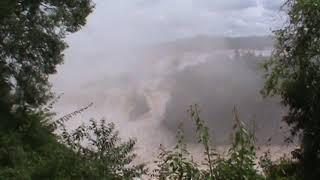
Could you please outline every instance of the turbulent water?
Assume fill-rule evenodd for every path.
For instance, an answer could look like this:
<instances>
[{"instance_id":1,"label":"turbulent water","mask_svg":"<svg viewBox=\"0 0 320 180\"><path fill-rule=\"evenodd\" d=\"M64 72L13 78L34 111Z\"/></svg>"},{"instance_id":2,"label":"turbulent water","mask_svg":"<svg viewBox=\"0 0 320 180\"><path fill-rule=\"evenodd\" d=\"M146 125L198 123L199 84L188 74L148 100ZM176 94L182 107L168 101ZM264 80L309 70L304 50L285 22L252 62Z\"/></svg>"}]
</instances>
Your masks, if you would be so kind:
<instances>
[{"instance_id":1,"label":"turbulent water","mask_svg":"<svg viewBox=\"0 0 320 180\"><path fill-rule=\"evenodd\" d=\"M215 143L221 145L228 144L233 121L232 108L237 105L241 119L247 122L255 122L257 135L259 144L266 145L271 136L273 146L281 146L283 138L280 132L280 121L282 110L277 99L263 99L259 93L262 87L262 74L257 64L270 53L270 44L262 45L258 48L247 47L243 48L235 46L226 45L222 47L213 46L215 41L211 39L212 43L196 43L198 38L186 40L179 40L150 47L138 49L134 51L127 51L117 50L93 55L100 58L88 57L87 61L72 62L68 63L68 56L66 57L67 63L62 66L58 75L52 78L54 90L57 94L64 93L60 101L56 104L55 109L58 113L58 117L83 107L92 102L94 105L80 115L68 122L68 127L73 128L82 123L87 122L90 118L99 119L103 118L110 122L114 122L121 135L125 138L134 137L138 139L137 152L140 161L150 161L160 144L171 145L175 143L175 133L180 122L184 121L187 140L189 144L194 144L193 137L194 132L192 124L188 118L186 111L189 105L196 103L200 105L203 119L205 119L211 131ZM78 55L80 59L86 58Z\"/></svg>"}]
</instances>

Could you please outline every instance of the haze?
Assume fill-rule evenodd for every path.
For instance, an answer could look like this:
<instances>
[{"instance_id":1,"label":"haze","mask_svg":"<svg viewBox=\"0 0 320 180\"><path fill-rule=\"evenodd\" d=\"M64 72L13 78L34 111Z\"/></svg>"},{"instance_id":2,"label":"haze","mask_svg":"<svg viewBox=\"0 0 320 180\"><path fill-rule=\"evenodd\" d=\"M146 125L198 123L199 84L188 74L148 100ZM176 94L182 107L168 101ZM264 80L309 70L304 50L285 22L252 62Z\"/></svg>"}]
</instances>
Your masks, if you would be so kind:
<instances>
[{"instance_id":1,"label":"haze","mask_svg":"<svg viewBox=\"0 0 320 180\"><path fill-rule=\"evenodd\" d=\"M235 48L224 38L216 37L238 37L259 36L266 37L271 34L271 30L276 28L284 22L279 11L282 0L131 0L97 0L95 10L88 20L88 25L80 32L67 37L67 41L71 47L65 52L65 64L60 67L58 72L52 79L54 91L58 94L64 92L63 98L56 105L56 110L59 116L85 106L93 101L94 106L69 123L70 127L87 121L91 118L98 119L104 118L115 123L121 134L125 137L136 137L138 141L138 152L143 160L149 160L160 144L170 145L174 143L177 124L185 119L187 106L197 102L203 110L203 116L207 121L218 144L226 142L228 136L225 132L231 128L232 122L232 109L235 104L245 120L256 120L259 127L264 127L257 136L266 138L277 132L280 126L279 121L282 114L276 99L262 100L259 94L262 84L261 73L244 62L235 60L235 49L242 49L244 53L250 50L264 59L271 50L272 40L260 39L261 48L252 48L241 46ZM187 135L191 136L192 126L186 121ZM239 41L241 45L246 45L247 41ZM188 141L192 144L192 138Z\"/></svg>"}]
</instances>

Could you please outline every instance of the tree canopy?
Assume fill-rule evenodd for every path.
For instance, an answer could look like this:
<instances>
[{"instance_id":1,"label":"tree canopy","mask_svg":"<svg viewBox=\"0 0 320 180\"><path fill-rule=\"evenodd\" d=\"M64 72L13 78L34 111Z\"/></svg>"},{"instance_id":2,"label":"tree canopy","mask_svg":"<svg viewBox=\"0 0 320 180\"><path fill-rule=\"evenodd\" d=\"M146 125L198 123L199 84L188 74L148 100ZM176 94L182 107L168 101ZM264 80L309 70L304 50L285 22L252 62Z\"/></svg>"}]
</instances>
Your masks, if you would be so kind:
<instances>
[{"instance_id":1,"label":"tree canopy","mask_svg":"<svg viewBox=\"0 0 320 180\"><path fill-rule=\"evenodd\" d=\"M93 121L88 125L81 126L72 132L67 131L64 127L61 136L52 132L58 128L57 124L53 121L49 103L53 96L48 79L50 75L56 73L56 67L64 61L63 51L68 47L64 39L69 33L73 33L81 29L86 23L86 18L92 11L94 6L91 0L1 0L0 5L0 136L0 179L123 179L141 175L144 170L143 165L135 166L129 166L135 156L132 151L136 141L121 142L113 124L106 125L104 121L97 123ZM83 146L87 141L91 142L90 147Z\"/></svg>"},{"instance_id":2,"label":"tree canopy","mask_svg":"<svg viewBox=\"0 0 320 180\"><path fill-rule=\"evenodd\" d=\"M5 14L1 13L0 26L0 55L1 77L4 84L10 91L11 99L14 99L14 104L18 106L31 107L35 107L45 104L51 95L49 90L50 86L48 80L48 76L56 72L56 66L63 62L63 52L67 46L64 40L66 34L78 31L86 22L86 18L92 10L93 6L91 0L70 0L66 1L62 0L19 0L7 1L1 1Z\"/></svg>"},{"instance_id":3,"label":"tree canopy","mask_svg":"<svg viewBox=\"0 0 320 180\"><path fill-rule=\"evenodd\" d=\"M275 49L271 58L265 63L266 73L266 80L265 87L263 91L264 95L277 95L281 97L283 105L289 108L288 113L283 120L290 125L293 136L300 135L302 136L301 148L294 152L295 157L301 160L302 166L302 172L306 179L314 179L320 176L320 30L320 0L289 0L282 6L288 15L288 20L286 24L282 29L275 31L276 40Z\"/></svg>"}]
</instances>

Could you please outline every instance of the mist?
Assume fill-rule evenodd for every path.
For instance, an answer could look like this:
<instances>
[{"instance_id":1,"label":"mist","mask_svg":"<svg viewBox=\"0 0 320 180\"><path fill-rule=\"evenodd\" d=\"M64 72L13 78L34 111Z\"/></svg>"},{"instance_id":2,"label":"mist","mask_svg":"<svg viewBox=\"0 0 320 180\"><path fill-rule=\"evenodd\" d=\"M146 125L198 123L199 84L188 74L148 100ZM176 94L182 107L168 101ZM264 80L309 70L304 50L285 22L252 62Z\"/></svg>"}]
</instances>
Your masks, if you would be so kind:
<instances>
[{"instance_id":1,"label":"mist","mask_svg":"<svg viewBox=\"0 0 320 180\"><path fill-rule=\"evenodd\" d=\"M270 30L280 25L283 21L278 11L282 1L268 0L224 1L194 0L139 0L125 1L97 0L95 10L88 20L88 25L80 32L67 37L67 41L71 47L65 52L65 63L59 69L57 75L51 77L55 94L64 93L61 100L56 104L55 110L60 116L78 109L92 102L94 105L75 119L68 122L68 126L72 128L93 118L98 120L102 118L115 123L123 138L134 137L138 140L137 151L142 161L149 160L153 156L160 144L172 145L175 141L175 134L178 124L183 120L185 124L188 143L192 143L193 127L188 119L186 111L189 105L196 103L200 105L202 112L202 116L206 121L217 144L226 144L232 127L232 110L234 106L238 107L241 119L248 122L256 121L257 127L257 134L260 144L273 135L275 144L282 142L282 137L277 136L280 126L280 119L283 112L277 99L263 99L259 93L263 85L262 74L257 66L258 61L262 60L270 54L272 47L272 41L270 37ZM248 53L254 53L251 62ZM248 45L251 37L255 43ZM236 50L241 50L238 56Z\"/></svg>"}]
</instances>

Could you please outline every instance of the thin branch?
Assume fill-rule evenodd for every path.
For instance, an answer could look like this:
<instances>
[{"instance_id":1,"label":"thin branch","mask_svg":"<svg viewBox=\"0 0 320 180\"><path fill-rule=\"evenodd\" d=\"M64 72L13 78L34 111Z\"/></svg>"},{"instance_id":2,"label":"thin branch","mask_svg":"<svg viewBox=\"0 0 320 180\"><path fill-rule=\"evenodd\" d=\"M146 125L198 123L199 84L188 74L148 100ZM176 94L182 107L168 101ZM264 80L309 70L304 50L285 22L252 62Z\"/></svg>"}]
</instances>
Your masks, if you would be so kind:
<instances>
[{"instance_id":1,"label":"thin branch","mask_svg":"<svg viewBox=\"0 0 320 180\"><path fill-rule=\"evenodd\" d=\"M41 6L45 7L46 11L47 9L54 10L56 9L53 7L51 7L43 3L40 3Z\"/></svg>"}]
</instances>

